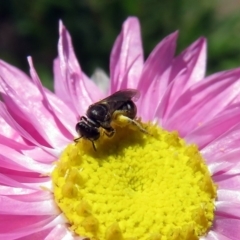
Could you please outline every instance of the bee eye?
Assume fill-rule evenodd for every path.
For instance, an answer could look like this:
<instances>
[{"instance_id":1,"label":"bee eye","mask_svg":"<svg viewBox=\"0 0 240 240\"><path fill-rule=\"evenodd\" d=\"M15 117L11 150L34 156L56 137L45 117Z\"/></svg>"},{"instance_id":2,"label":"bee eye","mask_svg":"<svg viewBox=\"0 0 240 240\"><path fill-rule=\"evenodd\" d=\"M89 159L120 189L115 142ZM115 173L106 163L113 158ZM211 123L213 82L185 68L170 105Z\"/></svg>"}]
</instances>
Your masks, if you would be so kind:
<instances>
[{"instance_id":1,"label":"bee eye","mask_svg":"<svg viewBox=\"0 0 240 240\"><path fill-rule=\"evenodd\" d=\"M75 127L76 132L78 132L80 127L80 122L78 122Z\"/></svg>"}]
</instances>

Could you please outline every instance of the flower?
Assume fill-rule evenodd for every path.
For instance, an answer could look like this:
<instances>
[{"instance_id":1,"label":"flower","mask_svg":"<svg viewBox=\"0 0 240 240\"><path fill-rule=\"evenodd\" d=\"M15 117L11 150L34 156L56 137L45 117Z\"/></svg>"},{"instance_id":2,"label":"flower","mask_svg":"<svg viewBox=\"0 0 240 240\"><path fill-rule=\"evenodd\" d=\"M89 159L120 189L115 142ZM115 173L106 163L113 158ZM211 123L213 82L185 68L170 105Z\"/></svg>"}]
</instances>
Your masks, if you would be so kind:
<instances>
[{"instance_id":1,"label":"flower","mask_svg":"<svg viewBox=\"0 0 240 240\"><path fill-rule=\"evenodd\" d=\"M3 101L0 105L0 116L1 122L0 133L1 145L0 188L1 210L0 239L88 239L70 230L72 222L65 217L64 207L57 208L60 202L53 197L52 178L55 185L61 184L62 179L55 181L56 175L61 175L61 170L65 169L65 160L70 158L75 165L79 160L78 146L87 153L81 152L86 164L96 168L96 154L104 154L101 148L95 153L88 141L81 141L77 145L71 144L75 135L74 128L79 117L84 115L89 105L120 89L133 88L141 90L141 96L137 102L138 114L144 122L137 121L149 130L150 136L128 128L128 138L122 130L115 140L105 138L109 145L113 140L118 148L122 140L126 148L125 155L115 156L117 149L110 145L108 154L104 155L104 159L119 157L123 160L134 160L131 143L135 143L141 151L139 140L144 147L150 140L157 149L154 153L149 149L143 154L154 154L150 156L141 155L138 161L144 166L159 154L164 155L166 148L181 147L181 152L187 163L194 154L194 160L190 165L197 171L195 176L189 177L189 181L194 181L199 177L206 180L199 189L206 188L211 197L206 201L214 203L213 222L211 221L211 211L207 213L210 217L206 218L203 212L207 207L202 205L195 213L200 222L206 221L209 226L200 238L208 240L217 239L238 239L240 235L240 200L239 191L240 187L239 138L240 118L239 88L240 69L229 70L205 77L206 51L206 39L200 38L179 55L174 57L177 36L177 32L171 34L159 43L144 63L138 19L131 17L126 20L113 48L110 59L110 82L108 92L105 84L98 80L99 87L83 73L76 59L69 34L64 26L60 22L60 38L58 46L58 57L54 62L54 94L43 87L34 68L32 59L28 58L30 69L30 78L14 67L2 61L0 63L0 88ZM87 200L83 199L78 210L85 217L85 221L80 223L87 231L94 232L100 222L88 212L92 211ZM121 228L129 228L113 222L105 234L106 239L123 239ZM171 239L181 239L184 229L187 240L196 235L192 227L173 231L169 225L167 232L172 231ZM64 189L54 192L56 199L58 194L74 195L75 191L71 183L63 182ZM84 182L86 175L78 175L78 171L72 171L68 178ZM167 239L168 234L155 232L149 239ZM96 186L104 180L104 171L95 182ZM148 175L141 172L144 184L148 184ZM157 136L164 136L164 142L160 143L153 139ZM164 131L152 124L145 124L146 121L151 121L162 127ZM63 160L56 164L61 166L58 170L53 163L59 158ZM141 219L137 224L147 223L149 219ZM125 162L119 163L116 168L124 166ZM131 213L131 208L126 208L125 213ZM168 161L174 167L172 162L174 155ZM107 200L98 198L99 202ZM204 176L198 176L200 171ZM126 144L127 138L131 139ZM149 207L151 203L148 198ZM166 216L170 210L165 212ZM95 175L91 179L95 180Z\"/></svg>"}]
</instances>

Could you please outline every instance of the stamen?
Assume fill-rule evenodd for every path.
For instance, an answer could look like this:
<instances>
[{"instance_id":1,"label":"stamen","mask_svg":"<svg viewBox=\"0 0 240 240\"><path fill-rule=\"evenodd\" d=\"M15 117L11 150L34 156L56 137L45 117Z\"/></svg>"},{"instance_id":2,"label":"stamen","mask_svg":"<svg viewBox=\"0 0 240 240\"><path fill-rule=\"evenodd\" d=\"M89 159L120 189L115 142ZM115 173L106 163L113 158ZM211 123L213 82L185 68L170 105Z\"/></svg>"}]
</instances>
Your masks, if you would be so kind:
<instances>
[{"instance_id":1,"label":"stamen","mask_svg":"<svg viewBox=\"0 0 240 240\"><path fill-rule=\"evenodd\" d=\"M58 205L69 221L72 230L80 236L85 236L93 240L140 240L144 239L155 240L174 240L194 240L206 234L212 225L214 217L214 201L216 197L216 188L205 163L196 146L186 144L184 140L180 138L177 132L168 132L150 123L146 124L140 123L150 134L144 134L138 129L126 126L122 128L116 126L116 133L111 139L103 134L95 143L97 151L94 150L90 141L82 139L76 144L71 144L65 149L52 174L55 199Z\"/></svg>"}]
</instances>

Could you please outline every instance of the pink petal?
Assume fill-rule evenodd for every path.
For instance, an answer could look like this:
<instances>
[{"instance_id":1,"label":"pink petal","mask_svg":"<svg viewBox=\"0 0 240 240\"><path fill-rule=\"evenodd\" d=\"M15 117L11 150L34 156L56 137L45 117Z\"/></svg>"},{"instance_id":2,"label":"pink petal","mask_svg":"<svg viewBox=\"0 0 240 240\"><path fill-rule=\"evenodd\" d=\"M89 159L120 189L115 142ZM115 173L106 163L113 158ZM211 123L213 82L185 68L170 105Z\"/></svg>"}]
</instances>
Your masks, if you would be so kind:
<instances>
[{"instance_id":1,"label":"pink petal","mask_svg":"<svg viewBox=\"0 0 240 240\"><path fill-rule=\"evenodd\" d=\"M46 229L51 229L57 225L58 224L64 223L64 220L62 216L61 215L57 217L50 217L46 218L45 216L45 220L39 221L37 222L33 221L27 224L23 221L24 219L22 215L21 218L19 218L13 219L16 221L16 227L11 231L7 231L7 233L5 229L4 233L0 233L0 239L16 239L22 237L27 236L34 233L42 231ZM1 229L3 229L7 226L5 225L10 225L13 223L9 224L9 222L6 217L5 222L0 228ZM19 226L21 226L20 229L17 225L18 224L22 224Z\"/></svg>"},{"instance_id":2,"label":"pink petal","mask_svg":"<svg viewBox=\"0 0 240 240\"><path fill-rule=\"evenodd\" d=\"M55 215L60 213L60 211L56 206L56 204L53 198L50 200L35 202L37 201L31 202L20 201L4 196L0 196L0 203L1 201L0 210L0 214L7 215Z\"/></svg>"},{"instance_id":3,"label":"pink petal","mask_svg":"<svg viewBox=\"0 0 240 240\"><path fill-rule=\"evenodd\" d=\"M49 185L47 184L50 183L50 178L42 175L38 173L30 172L18 171L10 169L5 169L7 168L0 167L0 183L3 185L16 187L28 189L32 189L39 190L40 187L44 188L45 185Z\"/></svg>"},{"instance_id":4,"label":"pink petal","mask_svg":"<svg viewBox=\"0 0 240 240\"><path fill-rule=\"evenodd\" d=\"M236 173L238 173L240 172L239 163L240 165L239 159L240 153L240 149L236 150L233 150L235 151L225 153L220 156L217 157L213 159L209 159L210 164L221 163L229 163L231 166L231 168L227 170L228 169L224 169L228 172L229 175L229 172L234 173L233 169L237 170Z\"/></svg>"},{"instance_id":5,"label":"pink petal","mask_svg":"<svg viewBox=\"0 0 240 240\"><path fill-rule=\"evenodd\" d=\"M210 143L220 137L225 133L231 128L237 124L239 123L240 115L240 111L239 109L235 109L233 110L224 112L223 114L219 115L212 119L208 122L200 126L185 136L185 140L189 143L193 143L198 145L199 149L202 149Z\"/></svg>"},{"instance_id":6,"label":"pink petal","mask_svg":"<svg viewBox=\"0 0 240 240\"><path fill-rule=\"evenodd\" d=\"M176 46L177 32L175 32L162 40L155 48L145 62L138 88L142 94L139 100L138 104L140 112L139 115L145 120L152 120L154 116L156 104L155 103L159 103L169 84L170 83L169 78L170 73L170 69L175 51ZM150 106L153 108L149 111L149 103L154 103Z\"/></svg>"},{"instance_id":7,"label":"pink petal","mask_svg":"<svg viewBox=\"0 0 240 240\"><path fill-rule=\"evenodd\" d=\"M21 134L21 136L31 142L37 146L38 146L44 150L48 153L54 156L59 156L60 152L60 150L58 149L54 149L47 147L43 146L42 144L37 142L36 139L38 139L39 136L38 136L36 131L34 134L37 134L33 136L25 130L25 128L20 125L20 119L18 119L18 122L10 115L5 106L6 105L0 103L0 116L2 116L7 123L15 130Z\"/></svg>"},{"instance_id":8,"label":"pink petal","mask_svg":"<svg viewBox=\"0 0 240 240\"><path fill-rule=\"evenodd\" d=\"M51 164L47 164L39 163L33 159L24 155L13 149L12 149L7 146L0 144L0 160L2 165L6 168L13 169L15 170L29 172L34 171L45 174L51 172L52 168Z\"/></svg>"},{"instance_id":9,"label":"pink petal","mask_svg":"<svg viewBox=\"0 0 240 240\"><path fill-rule=\"evenodd\" d=\"M16 192L12 191L13 187L5 186L0 186L0 191L5 188L6 190L5 192L1 192L1 195L4 196L8 196L15 200L27 202L37 202L41 201L52 200L53 198L53 193L49 191L45 190L34 190L26 189L18 188L20 189L15 188Z\"/></svg>"},{"instance_id":10,"label":"pink petal","mask_svg":"<svg viewBox=\"0 0 240 240\"><path fill-rule=\"evenodd\" d=\"M120 34L117 38L115 42L111 53L110 60L110 67L111 89L112 93L120 89L129 88L135 88L137 87L140 76L143 66L143 57L141 36L140 27L138 19L134 17L129 17L124 23Z\"/></svg>"},{"instance_id":11,"label":"pink petal","mask_svg":"<svg viewBox=\"0 0 240 240\"><path fill-rule=\"evenodd\" d=\"M0 144L2 144L14 149L18 151L25 149L30 149L34 147L27 145L28 144L24 142L24 140L21 142L17 142L16 139L7 137L3 135L0 134Z\"/></svg>"},{"instance_id":12,"label":"pink petal","mask_svg":"<svg viewBox=\"0 0 240 240\"><path fill-rule=\"evenodd\" d=\"M2 88L4 92L3 97L6 105L11 113L26 130L36 137L42 145L49 146L48 144L51 144L51 146L58 147L65 146L69 140L62 135L57 126L51 114L42 104L41 101L34 101L34 104L28 100L30 99L25 98L25 95L20 96L16 90L11 88L7 83L7 82L2 79L1 84Z\"/></svg>"},{"instance_id":13,"label":"pink petal","mask_svg":"<svg viewBox=\"0 0 240 240\"><path fill-rule=\"evenodd\" d=\"M56 156L54 156L50 154L43 149L36 146L32 146L28 145L25 143L16 142L15 139L12 139L4 136L0 134L0 145L3 145L15 150L22 154L35 160L36 161L44 163L51 163L56 160Z\"/></svg>"},{"instance_id":14,"label":"pink petal","mask_svg":"<svg viewBox=\"0 0 240 240\"><path fill-rule=\"evenodd\" d=\"M38 147L32 146L34 147L32 147L28 149L23 149L22 152L24 155L33 159L36 161L43 163L54 163L52 162L56 161L56 156L50 155L49 153Z\"/></svg>"},{"instance_id":15,"label":"pink petal","mask_svg":"<svg viewBox=\"0 0 240 240\"><path fill-rule=\"evenodd\" d=\"M17 181L16 180L9 177L5 174L0 173L0 183L1 185L14 186L20 188L26 189L30 188L28 189L34 189L34 186L30 187L30 186L28 187L27 184L24 183L24 184ZM4 173L4 171L2 171L2 169L0 169L1 171L0 172L3 172Z\"/></svg>"},{"instance_id":16,"label":"pink petal","mask_svg":"<svg viewBox=\"0 0 240 240\"><path fill-rule=\"evenodd\" d=\"M213 228L216 232L221 234L225 236L230 238L232 240L239 240L240 232L240 220L236 219L226 218L219 218L215 220L214 228Z\"/></svg>"},{"instance_id":17,"label":"pink petal","mask_svg":"<svg viewBox=\"0 0 240 240\"><path fill-rule=\"evenodd\" d=\"M170 83L165 93L156 110L155 114L155 118L159 119L159 122L164 124L164 123L169 117L169 113L174 105L174 104L179 98L185 90L186 90L190 87L199 81L204 78L205 73L206 57L206 40L203 38L201 38L195 42L183 52L175 58L172 64L169 79Z\"/></svg>"},{"instance_id":18,"label":"pink petal","mask_svg":"<svg viewBox=\"0 0 240 240\"><path fill-rule=\"evenodd\" d=\"M218 186L218 189L223 189L239 191L240 187L240 175L231 175L224 174L220 175L212 176L212 177L214 181Z\"/></svg>"},{"instance_id":19,"label":"pink petal","mask_svg":"<svg viewBox=\"0 0 240 240\"><path fill-rule=\"evenodd\" d=\"M50 91L46 90L44 91L40 81L36 81L35 81L40 89L40 92L34 85L31 81L28 76L27 76L19 70L12 66L0 60L0 74L2 78L6 80L8 86L9 86L17 92L18 96L24 97L27 101L32 102L37 102L40 104L42 99L45 100L45 99L41 93L47 92L45 93L50 99L49 104L53 111L58 117L54 119L60 119L65 123L67 122L73 126L75 125L76 119L74 120L74 116L72 112L65 106L62 101L54 96ZM36 74L34 80L36 80L37 75L33 67L31 69L31 73ZM59 110L60 108L63 113L60 117ZM74 127L71 128L72 134L74 131ZM63 127L61 131L65 134ZM18 138L18 142L21 139L16 135ZM70 123L72 120L73 124ZM28 91L25 90L28 89ZM69 137L69 132L68 135Z\"/></svg>"},{"instance_id":20,"label":"pink petal","mask_svg":"<svg viewBox=\"0 0 240 240\"><path fill-rule=\"evenodd\" d=\"M236 218L240 220L240 204L235 202L217 201L215 204L216 208L215 212L217 216L216 216L216 220L218 215L219 216L232 218Z\"/></svg>"},{"instance_id":21,"label":"pink petal","mask_svg":"<svg viewBox=\"0 0 240 240\"><path fill-rule=\"evenodd\" d=\"M205 38L200 38L192 44L177 57L176 57L172 67L176 67L175 64L178 65L180 61L185 61L187 69L186 68L187 81L184 87L184 90L195 84L201 80L205 77L206 69L207 56L207 52L206 47L207 49L207 43ZM174 68L172 69L173 73L174 73Z\"/></svg>"},{"instance_id":22,"label":"pink petal","mask_svg":"<svg viewBox=\"0 0 240 240\"><path fill-rule=\"evenodd\" d=\"M58 47L59 59L59 66L55 68L57 72L60 68L61 77L54 81L62 81L60 84L62 90L64 86L63 92L69 95L71 99L66 102L72 102L73 106L74 106L75 112L81 115L85 113L87 107L94 102L95 102L103 97L96 85L90 80L86 76L81 70L75 55L72 44L70 36L64 25L60 22L59 30L60 36ZM58 64L58 61L55 63Z\"/></svg>"},{"instance_id":23,"label":"pink petal","mask_svg":"<svg viewBox=\"0 0 240 240\"><path fill-rule=\"evenodd\" d=\"M214 160L226 158L227 156L231 156L231 158L235 155L234 159L232 160L236 159L238 152L240 141L240 124L237 125L233 127L218 138L217 138L213 141L204 147L201 151L205 159L210 159Z\"/></svg>"},{"instance_id":24,"label":"pink petal","mask_svg":"<svg viewBox=\"0 0 240 240\"><path fill-rule=\"evenodd\" d=\"M190 133L190 132L194 130L201 124L203 124L210 120L215 116L223 111L226 106L230 105L233 100L240 94L235 90L238 89L240 74L240 69L236 69L212 75L200 82L191 87L181 96L173 107L169 115L170 117L163 127L168 130L175 130L179 131L180 135L183 137Z\"/></svg>"},{"instance_id":25,"label":"pink petal","mask_svg":"<svg viewBox=\"0 0 240 240\"><path fill-rule=\"evenodd\" d=\"M59 100L61 99L56 98L55 95L46 89L44 89L33 65L32 58L28 56L28 60L30 68L30 72L32 79L42 96L42 103L44 106L51 114L58 127L58 128L61 132L66 138L71 139L73 134L69 133L74 129L74 119L76 122L73 112L69 110L69 109L64 103ZM49 97L51 100L53 101L49 101ZM69 125L69 121L71 124L73 125Z\"/></svg>"},{"instance_id":26,"label":"pink petal","mask_svg":"<svg viewBox=\"0 0 240 240\"><path fill-rule=\"evenodd\" d=\"M35 223L39 223L44 222L42 223L47 223L53 220L54 218L54 216L43 216L41 215L31 216L7 215L2 215L1 213L0 218L0 236L3 234L8 233L10 233L16 231L15 235L16 233L17 235L17 230L23 228L21 227L30 226ZM6 239L6 238L3 238L0 237L0 239ZM7 239L14 239L12 238L7 238Z\"/></svg>"},{"instance_id":27,"label":"pink petal","mask_svg":"<svg viewBox=\"0 0 240 240\"><path fill-rule=\"evenodd\" d=\"M49 228L50 229L46 229L42 231L36 232L27 236L23 236L25 237L18 238L18 240L43 240L43 239L46 240L46 239L49 234L50 231L51 233L51 229ZM57 238L53 238L51 239L55 239ZM61 239L60 237L59 239Z\"/></svg>"}]
</instances>

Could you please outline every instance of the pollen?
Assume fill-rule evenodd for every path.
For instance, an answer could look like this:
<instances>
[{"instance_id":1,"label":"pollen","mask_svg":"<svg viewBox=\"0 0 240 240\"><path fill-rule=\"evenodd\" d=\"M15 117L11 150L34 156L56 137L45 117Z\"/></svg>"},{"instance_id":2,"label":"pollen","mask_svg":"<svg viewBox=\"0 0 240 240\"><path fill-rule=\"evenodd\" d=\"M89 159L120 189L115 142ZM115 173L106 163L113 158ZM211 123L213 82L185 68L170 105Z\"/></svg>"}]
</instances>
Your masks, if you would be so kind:
<instances>
[{"instance_id":1,"label":"pollen","mask_svg":"<svg viewBox=\"0 0 240 240\"><path fill-rule=\"evenodd\" d=\"M97 151L94 150L90 141L82 139L76 144L72 143L65 148L52 173L55 201L68 220L70 229L80 236L94 240L194 240L206 235L212 225L214 217L214 204L216 197L216 187L205 163L196 145L187 145L177 132L169 132L152 123L140 123L150 134L144 133L131 127L116 127L116 133L111 139L103 134L95 143Z\"/></svg>"}]
</instances>

